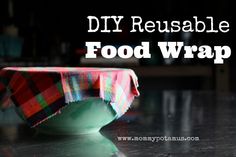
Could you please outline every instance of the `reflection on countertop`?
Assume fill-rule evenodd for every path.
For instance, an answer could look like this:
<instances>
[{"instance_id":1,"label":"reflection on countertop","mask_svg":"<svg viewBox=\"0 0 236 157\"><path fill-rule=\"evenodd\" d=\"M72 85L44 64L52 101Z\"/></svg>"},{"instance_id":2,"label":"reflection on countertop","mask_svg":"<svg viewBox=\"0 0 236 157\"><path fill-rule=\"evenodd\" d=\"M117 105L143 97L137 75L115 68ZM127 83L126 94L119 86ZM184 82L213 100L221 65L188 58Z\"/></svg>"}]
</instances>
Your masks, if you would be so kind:
<instances>
[{"instance_id":1,"label":"reflection on countertop","mask_svg":"<svg viewBox=\"0 0 236 157\"><path fill-rule=\"evenodd\" d=\"M90 157L94 156L103 157L110 156L121 153L122 152L119 152L116 146L108 139L99 133L94 133L96 134L90 134L81 136L71 137L59 137L61 138L55 137L39 136L35 136L31 138L32 139L26 142L28 143L21 143L13 145L6 145L4 146L0 149L3 156L7 154L11 156L40 156L38 157L45 156L51 157L58 156L86 156Z\"/></svg>"},{"instance_id":2,"label":"reflection on countertop","mask_svg":"<svg viewBox=\"0 0 236 157\"><path fill-rule=\"evenodd\" d=\"M143 90L140 97L136 99L129 111L119 119L104 127L99 134L85 135L86 136L52 137L38 134L34 130L29 128L16 118L16 123L6 123L6 116L11 117L14 112L8 112L8 114L0 112L0 156L6 157L19 156L32 156L36 157L49 156L124 156L152 156L169 157L176 156L180 157L189 156L236 156L236 94L229 94L217 93L209 91L170 91ZM192 140L181 140L177 137L191 137ZM174 142L172 137L176 137ZM193 140L194 138L199 140Z\"/></svg>"}]
</instances>

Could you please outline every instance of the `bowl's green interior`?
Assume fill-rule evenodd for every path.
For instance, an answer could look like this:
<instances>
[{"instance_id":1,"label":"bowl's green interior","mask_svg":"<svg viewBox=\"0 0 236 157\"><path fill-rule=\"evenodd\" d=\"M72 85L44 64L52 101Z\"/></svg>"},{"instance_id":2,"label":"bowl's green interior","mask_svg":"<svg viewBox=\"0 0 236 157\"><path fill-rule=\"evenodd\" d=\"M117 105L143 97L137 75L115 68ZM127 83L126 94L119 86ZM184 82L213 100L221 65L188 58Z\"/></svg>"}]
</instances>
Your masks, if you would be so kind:
<instances>
[{"instance_id":1,"label":"bowl's green interior","mask_svg":"<svg viewBox=\"0 0 236 157\"><path fill-rule=\"evenodd\" d=\"M116 114L109 103L105 102L100 98L89 98L89 99L77 102L69 103L66 107L61 110L61 113L56 115L52 117L35 127L37 131L41 133L52 134L61 134L65 135L70 134L68 135L79 134L85 134L97 132L104 126L111 122L116 118Z\"/></svg>"}]
</instances>

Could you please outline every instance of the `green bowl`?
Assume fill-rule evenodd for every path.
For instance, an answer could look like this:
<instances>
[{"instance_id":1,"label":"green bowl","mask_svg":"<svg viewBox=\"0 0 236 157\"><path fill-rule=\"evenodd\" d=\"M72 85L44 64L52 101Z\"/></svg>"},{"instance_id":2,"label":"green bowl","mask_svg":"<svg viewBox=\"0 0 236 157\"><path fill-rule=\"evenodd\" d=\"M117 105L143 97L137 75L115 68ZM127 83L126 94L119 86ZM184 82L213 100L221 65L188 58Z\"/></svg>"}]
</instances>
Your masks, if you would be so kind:
<instances>
[{"instance_id":1,"label":"green bowl","mask_svg":"<svg viewBox=\"0 0 236 157\"><path fill-rule=\"evenodd\" d=\"M56 115L52 117L40 124L35 127L36 130L40 133L46 134L61 135L69 135L88 134L98 132L104 126L110 123L116 118L116 114L110 104L104 101L100 98L89 98L89 99L77 102L69 103L66 107L61 110L61 113Z\"/></svg>"}]
</instances>

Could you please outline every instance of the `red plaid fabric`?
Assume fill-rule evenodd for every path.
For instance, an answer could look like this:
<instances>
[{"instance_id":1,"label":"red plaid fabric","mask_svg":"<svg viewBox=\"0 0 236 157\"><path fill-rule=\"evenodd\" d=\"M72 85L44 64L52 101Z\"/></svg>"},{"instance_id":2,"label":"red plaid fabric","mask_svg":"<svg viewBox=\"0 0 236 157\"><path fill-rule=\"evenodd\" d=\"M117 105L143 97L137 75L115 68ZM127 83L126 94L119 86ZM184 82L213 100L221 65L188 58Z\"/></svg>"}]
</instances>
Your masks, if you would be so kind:
<instances>
[{"instance_id":1,"label":"red plaid fabric","mask_svg":"<svg viewBox=\"0 0 236 157\"><path fill-rule=\"evenodd\" d=\"M106 101L110 102L110 103L117 114L117 118L124 114L130 106L135 96L140 95L137 89L138 85L137 78L135 74L132 70L128 69L102 68L76 68L48 67L21 68L15 67L10 68L5 68L0 71L0 107L5 108L9 107L13 103L31 127L35 127L35 126L60 112L61 109L72 102L84 100L90 97L99 97Z\"/></svg>"}]
</instances>

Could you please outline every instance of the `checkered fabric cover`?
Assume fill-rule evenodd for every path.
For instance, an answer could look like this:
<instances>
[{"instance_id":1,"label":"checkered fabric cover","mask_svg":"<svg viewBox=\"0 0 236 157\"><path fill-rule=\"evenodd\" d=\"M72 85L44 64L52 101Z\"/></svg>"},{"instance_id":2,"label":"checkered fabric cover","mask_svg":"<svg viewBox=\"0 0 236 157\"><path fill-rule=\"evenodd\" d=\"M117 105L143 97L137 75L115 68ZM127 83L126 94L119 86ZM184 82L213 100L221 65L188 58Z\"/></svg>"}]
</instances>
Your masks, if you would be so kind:
<instances>
[{"instance_id":1,"label":"checkered fabric cover","mask_svg":"<svg viewBox=\"0 0 236 157\"><path fill-rule=\"evenodd\" d=\"M31 127L34 127L51 117L61 112L61 109L72 102L80 101L92 97L99 97L106 101L110 102L110 104L116 112L118 118L125 113L130 106L135 96L139 95L137 78L134 72L130 69L102 68L76 68L54 67L34 67L29 68L19 67L13 67L9 68L5 68L0 71L0 107L4 109L8 107L13 103L23 115L26 120Z\"/></svg>"}]
</instances>

